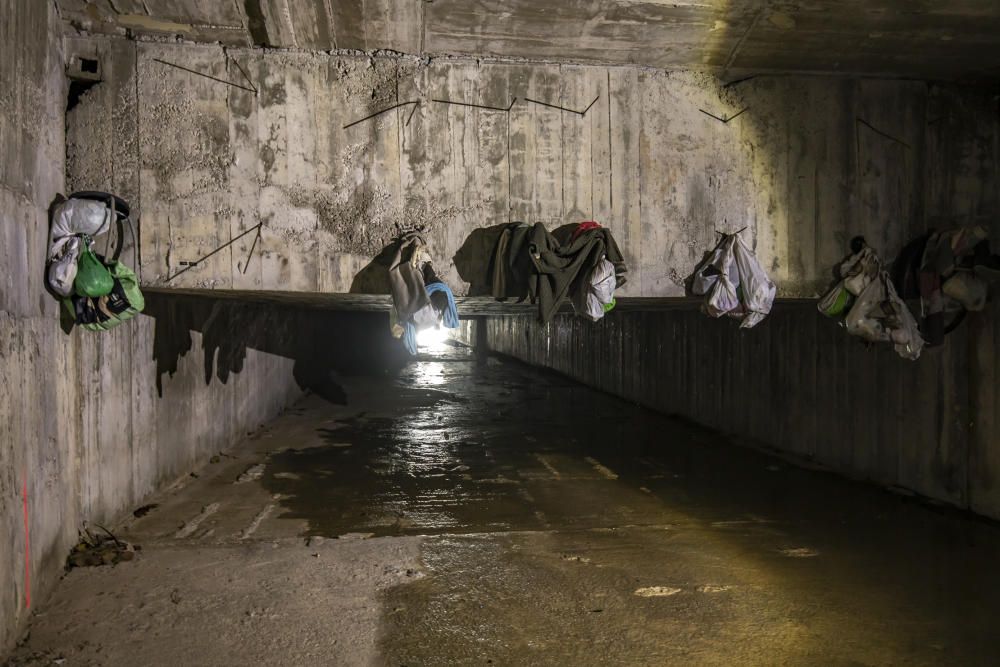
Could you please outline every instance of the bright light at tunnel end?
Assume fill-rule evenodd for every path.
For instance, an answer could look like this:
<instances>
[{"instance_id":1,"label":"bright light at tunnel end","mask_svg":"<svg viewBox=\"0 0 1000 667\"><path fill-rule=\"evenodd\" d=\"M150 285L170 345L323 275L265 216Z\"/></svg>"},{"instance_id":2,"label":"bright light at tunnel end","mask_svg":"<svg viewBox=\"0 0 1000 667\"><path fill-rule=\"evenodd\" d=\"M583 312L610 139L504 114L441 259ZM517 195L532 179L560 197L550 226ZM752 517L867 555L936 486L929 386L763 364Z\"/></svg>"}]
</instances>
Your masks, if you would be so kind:
<instances>
[{"instance_id":1,"label":"bright light at tunnel end","mask_svg":"<svg viewBox=\"0 0 1000 667\"><path fill-rule=\"evenodd\" d=\"M445 347L445 342L451 337L446 329L439 327L433 328L425 329L418 332L416 336L416 342L419 347L428 348L432 350L439 350Z\"/></svg>"}]
</instances>

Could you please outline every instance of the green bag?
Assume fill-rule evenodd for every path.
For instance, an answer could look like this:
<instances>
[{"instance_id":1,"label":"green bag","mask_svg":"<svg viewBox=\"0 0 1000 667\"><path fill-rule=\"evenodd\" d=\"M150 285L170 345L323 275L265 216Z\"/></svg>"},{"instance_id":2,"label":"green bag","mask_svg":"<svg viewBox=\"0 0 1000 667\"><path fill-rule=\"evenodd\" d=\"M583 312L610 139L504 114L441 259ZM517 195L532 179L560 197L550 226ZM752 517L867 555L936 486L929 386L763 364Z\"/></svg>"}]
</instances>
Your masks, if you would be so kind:
<instances>
[{"instance_id":1,"label":"green bag","mask_svg":"<svg viewBox=\"0 0 1000 667\"><path fill-rule=\"evenodd\" d=\"M135 274L130 268L119 262L113 261L106 267L113 282L113 287L107 295L95 298L76 295L63 300L63 303L78 325L90 330L109 330L132 318L144 309L144 298L139 288Z\"/></svg>"},{"instance_id":2,"label":"green bag","mask_svg":"<svg viewBox=\"0 0 1000 667\"><path fill-rule=\"evenodd\" d=\"M849 310L855 299L854 297L846 288L842 280L824 296L817 305L819 311L829 317L837 318L843 315Z\"/></svg>"},{"instance_id":3,"label":"green bag","mask_svg":"<svg viewBox=\"0 0 1000 667\"><path fill-rule=\"evenodd\" d=\"M90 238L84 237L84 249L79 258L77 272L74 282L74 291L78 296L96 298L108 295L114 287L114 280L108 269L94 253L90 248Z\"/></svg>"}]
</instances>

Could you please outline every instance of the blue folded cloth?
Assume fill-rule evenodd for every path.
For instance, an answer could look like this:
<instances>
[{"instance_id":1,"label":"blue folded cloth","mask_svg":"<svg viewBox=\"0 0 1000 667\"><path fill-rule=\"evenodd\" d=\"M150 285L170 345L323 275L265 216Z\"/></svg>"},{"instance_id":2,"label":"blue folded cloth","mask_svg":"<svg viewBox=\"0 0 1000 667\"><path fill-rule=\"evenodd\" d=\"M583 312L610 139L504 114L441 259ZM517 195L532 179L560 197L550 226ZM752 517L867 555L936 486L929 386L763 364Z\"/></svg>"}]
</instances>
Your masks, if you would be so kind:
<instances>
[{"instance_id":1,"label":"blue folded cloth","mask_svg":"<svg viewBox=\"0 0 1000 667\"><path fill-rule=\"evenodd\" d=\"M446 296L448 301L448 305L443 315L443 323L445 327L453 329L459 327L459 321L457 309L453 293L447 285L442 282L434 282L425 286L429 295L438 292L443 292Z\"/></svg>"}]
</instances>

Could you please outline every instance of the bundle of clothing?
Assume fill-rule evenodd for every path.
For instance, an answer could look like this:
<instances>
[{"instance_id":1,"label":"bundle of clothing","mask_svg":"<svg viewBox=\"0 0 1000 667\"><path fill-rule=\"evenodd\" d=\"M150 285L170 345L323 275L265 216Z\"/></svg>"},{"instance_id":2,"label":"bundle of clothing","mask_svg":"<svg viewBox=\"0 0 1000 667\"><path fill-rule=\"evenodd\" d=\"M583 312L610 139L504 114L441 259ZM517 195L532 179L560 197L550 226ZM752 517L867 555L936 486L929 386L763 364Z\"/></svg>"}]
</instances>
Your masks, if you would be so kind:
<instances>
[{"instance_id":1,"label":"bundle of clothing","mask_svg":"<svg viewBox=\"0 0 1000 667\"><path fill-rule=\"evenodd\" d=\"M562 244L541 224L511 223L502 231L496 246L492 263L492 295L499 300L513 298L538 304L539 319L543 324L551 321L563 301L569 299L576 313L596 322L615 306L614 291L626 283L627 266L610 231L591 220L577 226L569 240Z\"/></svg>"},{"instance_id":2,"label":"bundle of clothing","mask_svg":"<svg viewBox=\"0 0 1000 667\"><path fill-rule=\"evenodd\" d=\"M390 289L393 301L393 308L390 313L390 326L393 336L402 339L407 350L413 355L417 354L417 334L423 330L442 327L454 329L460 325L453 292L434 272L424 239L418 232L409 232L399 238L389 270Z\"/></svg>"},{"instance_id":3,"label":"bundle of clothing","mask_svg":"<svg viewBox=\"0 0 1000 667\"><path fill-rule=\"evenodd\" d=\"M988 231L981 226L931 232L914 240L903 249L893 266L892 278L903 298L921 300L921 329L928 346L942 345L945 335L959 325L967 312L982 311L988 301L990 284L1000 279L1000 257L991 252Z\"/></svg>"},{"instance_id":4,"label":"bundle of clothing","mask_svg":"<svg viewBox=\"0 0 1000 667\"><path fill-rule=\"evenodd\" d=\"M721 234L722 239L697 267L688 282L689 295L705 297L702 307L704 313L717 318L726 315L741 320L740 328L752 328L767 316L772 306L776 290L753 253L737 233L731 234Z\"/></svg>"},{"instance_id":5,"label":"bundle of clothing","mask_svg":"<svg viewBox=\"0 0 1000 667\"><path fill-rule=\"evenodd\" d=\"M903 358L915 360L920 356L924 343L915 319L898 294L888 272L884 270L876 252L867 245L861 236L852 240L851 253L837 268L838 280L817 305L820 312L829 317L840 320L850 334L871 342L885 342L892 343L896 352Z\"/></svg>"},{"instance_id":6,"label":"bundle of clothing","mask_svg":"<svg viewBox=\"0 0 1000 667\"><path fill-rule=\"evenodd\" d=\"M113 259L94 253L94 237L109 233L113 222L128 222L129 210L126 202L110 194L97 192L85 192L72 195L56 207L49 238L47 281L50 288L62 301L67 311L78 325L91 330L109 330L134 317L144 309L144 299L133 271L116 259L121 246L123 225L119 227L119 243Z\"/></svg>"}]
</instances>

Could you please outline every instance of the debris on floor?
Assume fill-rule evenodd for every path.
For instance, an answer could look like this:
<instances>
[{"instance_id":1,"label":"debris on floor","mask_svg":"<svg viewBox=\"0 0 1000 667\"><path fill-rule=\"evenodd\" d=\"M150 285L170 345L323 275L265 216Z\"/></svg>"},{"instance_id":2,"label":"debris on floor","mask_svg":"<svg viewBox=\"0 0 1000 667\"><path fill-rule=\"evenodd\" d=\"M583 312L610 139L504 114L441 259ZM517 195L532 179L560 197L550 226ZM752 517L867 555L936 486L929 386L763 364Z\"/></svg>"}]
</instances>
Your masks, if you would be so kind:
<instances>
[{"instance_id":1,"label":"debris on floor","mask_svg":"<svg viewBox=\"0 0 1000 667\"><path fill-rule=\"evenodd\" d=\"M258 463L250 466L242 473L237 478L235 483L239 484L260 479L263 475L265 468L264 464Z\"/></svg>"},{"instance_id":2,"label":"debris on floor","mask_svg":"<svg viewBox=\"0 0 1000 667\"><path fill-rule=\"evenodd\" d=\"M130 561L134 559L136 551L140 548L116 537L109 531L103 527L99 527L105 533L94 536L86 527L80 534L80 540L71 552L67 560L66 570L76 567L91 567L105 565L112 565L125 561Z\"/></svg>"},{"instance_id":3,"label":"debris on floor","mask_svg":"<svg viewBox=\"0 0 1000 667\"><path fill-rule=\"evenodd\" d=\"M682 592L682 589L674 587L658 586L652 586L650 587L643 587L635 590L634 594L641 597L660 597L671 596Z\"/></svg>"},{"instance_id":4,"label":"debris on floor","mask_svg":"<svg viewBox=\"0 0 1000 667\"><path fill-rule=\"evenodd\" d=\"M136 518L141 518L147 514L151 511L159 506L157 503L150 503L142 506L133 511L133 516Z\"/></svg>"}]
</instances>

